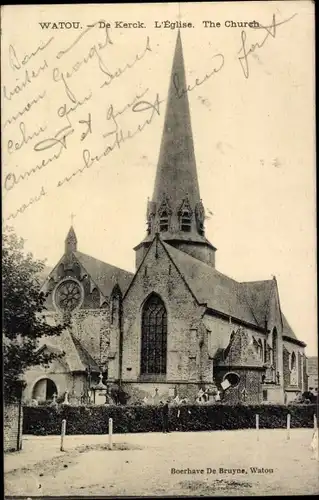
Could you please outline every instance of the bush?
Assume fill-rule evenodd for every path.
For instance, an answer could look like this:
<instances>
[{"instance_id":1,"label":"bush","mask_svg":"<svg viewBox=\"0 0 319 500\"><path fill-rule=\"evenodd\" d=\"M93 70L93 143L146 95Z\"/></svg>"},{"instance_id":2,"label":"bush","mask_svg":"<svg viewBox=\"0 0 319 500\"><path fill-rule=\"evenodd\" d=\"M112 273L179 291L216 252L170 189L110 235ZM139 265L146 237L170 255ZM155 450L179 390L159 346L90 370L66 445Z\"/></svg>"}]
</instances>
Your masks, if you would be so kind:
<instances>
[{"instance_id":1,"label":"bush","mask_svg":"<svg viewBox=\"0 0 319 500\"><path fill-rule=\"evenodd\" d=\"M75 406L44 407L24 406L23 434L54 435L60 434L62 418L67 420L67 434L107 434L109 417L113 419L113 433L119 433L158 432L162 430L162 408L158 406L119 406L115 405L105 406ZM316 405L298 405L290 407L279 405L245 405L231 406L219 404L205 406L193 405L186 405L170 407L169 412L169 423L171 430L186 431L224 430L237 429L247 429L255 427L255 415L259 414L259 428L286 428L287 414L291 413L291 428L313 427L313 416L316 411Z\"/></svg>"}]
</instances>

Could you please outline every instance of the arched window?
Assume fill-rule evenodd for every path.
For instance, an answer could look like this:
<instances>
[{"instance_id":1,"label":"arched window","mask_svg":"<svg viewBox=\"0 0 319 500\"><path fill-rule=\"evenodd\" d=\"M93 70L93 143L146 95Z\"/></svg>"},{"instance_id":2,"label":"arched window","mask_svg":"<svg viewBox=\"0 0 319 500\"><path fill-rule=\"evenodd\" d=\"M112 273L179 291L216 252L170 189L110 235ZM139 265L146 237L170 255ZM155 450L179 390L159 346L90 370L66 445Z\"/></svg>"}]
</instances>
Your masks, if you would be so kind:
<instances>
[{"instance_id":1,"label":"arched window","mask_svg":"<svg viewBox=\"0 0 319 500\"><path fill-rule=\"evenodd\" d=\"M142 335L141 358L141 374L166 374L167 356L167 314L163 301L156 295L152 295L145 303L142 314Z\"/></svg>"},{"instance_id":2,"label":"arched window","mask_svg":"<svg viewBox=\"0 0 319 500\"><path fill-rule=\"evenodd\" d=\"M291 356L291 369L292 371L296 369L296 356L294 351Z\"/></svg>"},{"instance_id":3,"label":"arched window","mask_svg":"<svg viewBox=\"0 0 319 500\"><path fill-rule=\"evenodd\" d=\"M260 338L258 341L258 354L261 360L262 362L263 360L263 346L262 341Z\"/></svg>"},{"instance_id":4,"label":"arched window","mask_svg":"<svg viewBox=\"0 0 319 500\"><path fill-rule=\"evenodd\" d=\"M278 341L278 337L276 328L273 329L272 338L272 362L275 373L277 373L278 365L278 345L277 347Z\"/></svg>"},{"instance_id":5,"label":"arched window","mask_svg":"<svg viewBox=\"0 0 319 500\"><path fill-rule=\"evenodd\" d=\"M290 380L290 384L293 385L298 385L298 379L297 364L297 360L295 352L292 352L291 357L291 365Z\"/></svg>"}]
</instances>

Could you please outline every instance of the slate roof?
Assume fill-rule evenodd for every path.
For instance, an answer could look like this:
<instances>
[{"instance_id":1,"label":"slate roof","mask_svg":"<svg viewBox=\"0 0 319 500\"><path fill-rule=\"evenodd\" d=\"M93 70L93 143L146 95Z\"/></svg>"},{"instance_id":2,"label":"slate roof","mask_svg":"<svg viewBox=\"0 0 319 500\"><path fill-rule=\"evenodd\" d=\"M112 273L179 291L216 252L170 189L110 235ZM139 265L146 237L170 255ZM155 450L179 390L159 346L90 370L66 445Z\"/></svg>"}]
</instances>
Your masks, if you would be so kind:
<instances>
[{"instance_id":1,"label":"slate roof","mask_svg":"<svg viewBox=\"0 0 319 500\"><path fill-rule=\"evenodd\" d=\"M244 291L241 284L221 273L209 265L163 242L164 246L186 281L199 303L206 304L210 308L250 323L254 325L259 326L246 299Z\"/></svg>"},{"instance_id":2,"label":"slate roof","mask_svg":"<svg viewBox=\"0 0 319 500\"><path fill-rule=\"evenodd\" d=\"M284 314L282 312L283 328L283 335L285 335L285 336L295 340L298 340L296 336L288 322Z\"/></svg>"},{"instance_id":3,"label":"slate roof","mask_svg":"<svg viewBox=\"0 0 319 500\"><path fill-rule=\"evenodd\" d=\"M245 293L246 299L248 303L253 311L254 316L258 324L263 327L265 326L265 321L267 320L268 316L270 299L272 292L274 284L274 280L263 280L265 281L243 282L241 283L241 287Z\"/></svg>"},{"instance_id":4,"label":"slate roof","mask_svg":"<svg viewBox=\"0 0 319 500\"><path fill-rule=\"evenodd\" d=\"M238 282L221 273L212 267L162 241L165 248L182 275L196 299L202 304L207 304L207 307L215 310L256 326L264 328L269 312L270 304L270 300L273 290L276 285L275 280L269 280L250 282ZM299 342L296 336L282 312L283 328L283 335Z\"/></svg>"},{"instance_id":5,"label":"slate roof","mask_svg":"<svg viewBox=\"0 0 319 500\"><path fill-rule=\"evenodd\" d=\"M117 283L120 287L123 295L128 287L134 275L134 274L130 272L111 265L97 259L93 257L78 251L73 253L105 296L108 297L111 295L113 288Z\"/></svg>"},{"instance_id":6,"label":"slate roof","mask_svg":"<svg viewBox=\"0 0 319 500\"><path fill-rule=\"evenodd\" d=\"M66 363L70 371L74 372L78 371L83 372L88 368L92 371L99 372L100 368L96 362L86 350L78 339L68 330L64 330L60 336L48 338L44 340L44 344L40 348L40 350L47 348L48 350L57 354L66 353L61 360L62 363Z\"/></svg>"},{"instance_id":7,"label":"slate roof","mask_svg":"<svg viewBox=\"0 0 319 500\"><path fill-rule=\"evenodd\" d=\"M84 368L89 368L90 370L91 371L100 372L100 368L96 362L89 353L83 346L79 340L72 333L71 336L81 362Z\"/></svg>"}]
</instances>

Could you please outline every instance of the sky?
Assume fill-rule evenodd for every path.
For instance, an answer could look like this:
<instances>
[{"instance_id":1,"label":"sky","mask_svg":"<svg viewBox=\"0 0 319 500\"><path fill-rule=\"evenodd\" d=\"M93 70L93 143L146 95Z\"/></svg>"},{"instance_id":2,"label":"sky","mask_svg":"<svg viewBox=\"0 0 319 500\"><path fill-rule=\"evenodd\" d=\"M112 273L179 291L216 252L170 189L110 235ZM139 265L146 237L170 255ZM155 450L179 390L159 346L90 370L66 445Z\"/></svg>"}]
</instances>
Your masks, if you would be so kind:
<instances>
[{"instance_id":1,"label":"sky","mask_svg":"<svg viewBox=\"0 0 319 500\"><path fill-rule=\"evenodd\" d=\"M125 5L37 6L5 6L2 13L2 113L3 161L2 184L4 221L25 239L25 248L53 267L63 254L65 237L72 221L77 235L79 250L118 267L135 271L134 248L145 236L147 198L152 196L172 61L177 33L176 29L155 27L165 21L175 22L179 19L178 4ZM192 126L201 196L207 213L206 236L217 249L216 268L241 282L277 278L282 309L297 336L307 343L306 355L317 355L316 238L315 172L314 15L313 2L260 2L181 4L181 22L193 23L191 27L180 29L189 90ZM250 22L255 20L263 26L259 29L225 26L225 22ZM53 22L79 22L80 28L54 29ZM135 131L135 136L114 147L115 130L126 136ZM116 21L144 23L145 27L133 29L115 26ZM221 27L205 28L203 21L219 22ZM98 21L111 24L108 30L99 27ZM213 73L222 57L224 62L221 69ZM47 30L40 23L52 23ZM243 60L243 46L249 54Z\"/></svg>"}]
</instances>

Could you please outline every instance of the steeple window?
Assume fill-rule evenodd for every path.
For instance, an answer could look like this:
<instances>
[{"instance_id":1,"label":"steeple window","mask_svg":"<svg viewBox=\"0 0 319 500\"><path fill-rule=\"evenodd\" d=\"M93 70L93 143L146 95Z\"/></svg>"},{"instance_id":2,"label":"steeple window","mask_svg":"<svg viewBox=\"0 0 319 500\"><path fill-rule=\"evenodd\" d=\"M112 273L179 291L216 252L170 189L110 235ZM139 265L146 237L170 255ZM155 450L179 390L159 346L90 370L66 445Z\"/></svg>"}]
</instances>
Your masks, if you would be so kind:
<instances>
[{"instance_id":1,"label":"steeple window","mask_svg":"<svg viewBox=\"0 0 319 500\"><path fill-rule=\"evenodd\" d=\"M161 213L160 218L160 232L164 232L168 231L169 225L169 218L168 214L166 210L165 210Z\"/></svg>"},{"instance_id":2,"label":"steeple window","mask_svg":"<svg viewBox=\"0 0 319 500\"><path fill-rule=\"evenodd\" d=\"M187 198L183 200L182 206L180 207L179 214L180 230L182 231L189 232L191 231L192 211L189 202L188 197L185 197Z\"/></svg>"},{"instance_id":3,"label":"steeple window","mask_svg":"<svg viewBox=\"0 0 319 500\"><path fill-rule=\"evenodd\" d=\"M180 227L182 231L189 232L191 231L191 215L188 210L184 210L180 217Z\"/></svg>"},{"instance_id":4,"label":"steeple window","mask_svg":"<svg viewBox=\"0 0 319 500\"><path fill-rule=\"evenodd\" d=\"M169 205L167 198L164 198L158 211L159 217L159 228L160 232L166 232L169 230L169 226L170 218L172 211Z\"/></svg>"}]
</instances>

